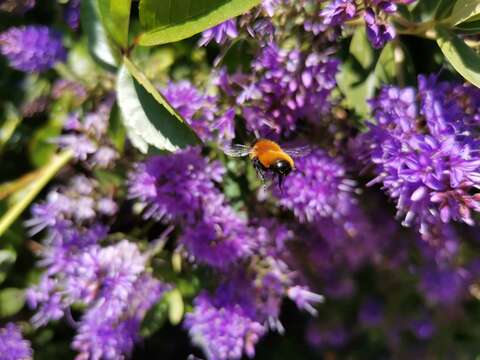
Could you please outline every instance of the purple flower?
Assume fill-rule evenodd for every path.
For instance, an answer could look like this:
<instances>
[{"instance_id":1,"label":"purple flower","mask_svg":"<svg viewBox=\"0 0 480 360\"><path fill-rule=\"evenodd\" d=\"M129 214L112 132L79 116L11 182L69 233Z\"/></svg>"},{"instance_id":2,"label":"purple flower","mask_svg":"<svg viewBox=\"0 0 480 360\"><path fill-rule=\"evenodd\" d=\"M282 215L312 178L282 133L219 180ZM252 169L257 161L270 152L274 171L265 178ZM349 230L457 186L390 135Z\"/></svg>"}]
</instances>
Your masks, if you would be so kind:
<instances>
[{"instance_id":1,"label":"purple flower","mask_svg":"<svg viewBox=\"0 0 480 360\"><path fill-rule=\"evenodd\" d=\"M78 30L80 25L80 0L70 0L64 10L64 18L67 23L71 29L76 30Z\"/></svg>"},{"instance_id":2,"label":"purple flower","mask_svg":"<svg viewBox=\"0 0 480 360\"><path fill-rule=\"evenodd\" d=\"M67 118L64 124L64 129L67 132L53 140L62 147L72 150L76 159L85 163L90 167L94 167L105 168L111 166L118 157L118 154L109 141L106 135L110 113L113 103L115 97L109 96L94 111L86 114L81 121L79 113L71 113ZM72 91L78 91L75 86L71 83Z\"/></svg>"},{"instance_id":3,"label":"purple flower","mask_svg":"<svg viewBox=\"0 0 480 360\"><path fill-rule=\"evenodd\" d=\"M356 15L357 11L355 2L351 0L334 0L327 5L321 13L321 15L324 19L324 24L329 25L338 25L342 24L346 21L353 19Z\"/></svg>"},{"instance_id":4,"label":"purple flower","mask_svg":"<svg viewBox=\"0 0 480 360\"><path fill-rule=\"evenodd\" d=\"M23 339L20 329L16 325L12 323L7 323L5 327L0 328L0 352L2 360L25 360L32 359L33 353L29 341Z\"/></svg>"},{"instance_id":5,"label":"purple flower","mask_svg":"<svg viewBox=\"0 0 480 360\"><path fill-rule=\"evenodd\" d=\"M100 194L101 190L99 184L93 180L80 175L72 178L70 184L66 187L60 187L51 191L48 195L45 202L32 205L32 218L26 221L25 225L30 228L30 234L35 234L46 228L52 232L62 232L66 229L72 228L73 221L78 226L92 223L98 213L109 215L101 209L106 205L106 201L109 201L110 215L114 215L115 205L112 198Z\"/></svg>"},{"instance_id":6,"label":"purple flower","mask_svg":"<svg viewBox=\"0 0 480 360\"><path fill-rule=\"evenodd\" d=\"M324 296L311 292L308 287L302 286L293 286L288 289L287 293L289 298L294 301L298 308L305 310L312 315L317 316L317 310L313 307L312 303L320 303L324 301Z\"/></svg>"},{"instance_id":7,"label":"purple flower","mask_svg":"<svg viewBox=\"0 0 480 360\"><path fill-rule=\"evenodd\" d=\"M147 275L142 275L134 284L125 305L125 309L118 318L105 317L103 313L97 309L90 309L83 317L77 334L74 339L73 344L73 348L79 351L78 359L122 359L131 353L135 344L140 340L139 332L141 323L146 313L153 304L158 302L166 289L158 280L154 279Z\"/></svg>"},{"instance_id":8,"label":"purple flower","mask_svg":"<svg viewBox=\"0 0 480 360\"><path fill-rule=\"evenodd\" d=\"M75 301L81 301L86 304L91 304L93 309L101 313L103 318L115 318L124 311L129 296L132 292L136 281L145 268L145 258L139 251L136 245L125 240L115 245L102 248L93 246L73 256L65 268L64 290L67 296Z\"/></svg>"},{"instance_id":9,"label":"purple flower","mask_svg":"<svg viewBox=\"0 0 480 360\"><path fill-rule=\"evenodd\" d=\"M202 37L199 42L199 46L204 46L214 39L217 44L221 44L225 43L228 38L233 39L237 37L238 33L235 19L230 19L226 21L207 30L202 33Z\"/></svg>"},{"instance_id":10,"label":"purple flower","mask_svg":"<svg viewBox=\"0 0 480 360\"><path fill-rule=\"evenodd\" d=\"M242 359L243 353L252 358L255 353L254 346L265 333L266 329L255 317L255 307L247 300L240 298L227 286L219 288L214 296L203 292L194 299L194 311L186 315L184 324L188 330L193 343L201 347L208 359L213 360Z\"/></svg>"},{"instance_id":11,"label":"purple flower","mask_svg":"<svg viewBox=\"0 0 480 360\"><path fill-rule=\"evenodd\" d=\"M289 51L280 49L275 43L265 45L262 52L253 63L253 75L235 76L230 77L230 88L240 88L236 101L242 108L249 129L263 136L274 132L278 135L282 132L288 134L294 131L300 121L305 120L312 122L317 122L320 115L328 112L331 108L330 95L336 84L335 78L338 67L338 61L327 58L316 52L305 53L297 49Z\"/></svg>"},{"instance_id":12,"label":"purple flower","mask_svg":"<svg viewBox=\"0 0 480 360\"><path fill-rule=\"evenodd\" d=\"M167 87L163 91L164 95L169 102L185 119L188 124L192 127L199 137L205 140L210 140L213 136L213 127L215 123L215 114L217 110L214 97L204 95L188 81L181 81L177 83L169 83Z\"/></svg>"},{"instance_id":13,"label":"purple flower","mask_svg":"<svg viewBox=\"0 0 480 360\"><path fill-rule=\"evenodd\" d=\"M97 150L97 146L94 142L84 135L71 134L67 134L58 137L55 141L60 147L64 148L68 148L72 150L74 155L76 159L83 161L87 160L88 156L96 152Z\"/></svg>"},{"instance_id":14,"label":"purple flower","mask_svg":"<svg viewBox=\"0 0 480 360\"><path fill-rule=\"evenodd\" d=\"M204 205L204 212L202 216L202 220L190 225L186 226L181 237L180 242L185 245L186 249L193 258L199 262L207 264L214 267L225 268L250 255L255 242L255 231L247 226L247 222L238 215L228 206L223 201L223 197L216 197L208 199Z\"/></svg>"},{"instance_id":15,"label":"purple flower","mask_svg":"<svg viewBox=\"0 0 480 360\"><path fill-rule=\"evenodd\" d=\"M98 148L98 149L94 154L92 158L92 164L101 168L106 168L112 165L119 155L116 150L109 146L102 146Z\"/></svg>"},{"instance_id":16,"label":"purple flower","mask_svg":"<svg viewBox=\"0 0 480 360\"><path fill-rule=\"evenodd\" d=\"M426 318L421 319L413 320L410 326L412 331L418 339L425 340L427 340L431 338L434 334L436 330L435 326L430 319Z\"/></svg>"},{"instance_id":17,"label":"purple flower","mask_svg":"<svg viewBox=\"0 0 480 360\"><path fill-rule=\"evenodd\" d=\"M88 97L87 91L83 85L79 83L72 81L64 79L59 79L54 82L52 89L51 94L54 99L58 99L67 94L72 94L73 100L77 103L81 103Z\"/></svg>"},{"instance_id":18,"label":"purple flower","mask_svg":"<svg viewBox=\"0 0 480 360\"><path fill-rule=\"evenodd\" d=\"M373 9L367 8L364 13L364 19L365 19L367 35L371 43L374 48L380 48L384 46L386 42L390 41L396 36L395 29L391 24L386 23L378 18Z\"/></svg>"},{"instance_id":19,"label":"purple flower","mask_svg":"<svg viewBox=\"0 0 480 360\"><path fill-rule=\"evenodd\" d=\"M383 318L383 307L382 303L374 299L369 299L363 303L360 309L359 314L359 320L364 326L369 327L373 327L378 326L381 322Z\"/></svg>"},{"instance_id":20,"label":"purple flower","mask_svg":"<svg viewBox=\"0 0 480 360\"><path fill-rule=\"evenodd\" d=\"M381 182L391 197L397 200L398 216L405 216L404 224L419 224L421 233L426 234L435 223L455 220L473 224L471 211L480 211L480 196L474 192L480 185L480 159L477 155L479 145L478 141L464 134L474 133L479 111L480 91L469 86L461 86L449 83L439 83L433 78L419 77L420 90L416 93L413 89L384 88L376 99L371 102L374 116L379 124L370 126L370 132L366 135L367 157L376 167L377 176L370 184Z\"/></svg>"},{"instance_id":21,"label":"purple flower","mask_svg":"<svg viewBox=\"0 0 480 360\"><path fill-rule=\"evenodd\" d=\"M8 58L11 66L18 70L28 72L40 72L45 71L53 67L55 63L65 61L66 57L66 52L63 46L60 34L46 26L28 26L24 27L13 27L0 35L0 52Z\"/></svg>"},{"instance_id":22,"label":"purple flower","mask_svg":"<svg viewBox=\"0 0 480 360\"><path fill-rule=\"evenodd\" d=\"M297 160L296 165L297 169L286 178L283 191L275 190L275 194L279 199L280 204L284 207L292 210L297 218L302 222L312 222L321 218L329 217L338 218L345 214L354 202L353 194L355 183L346 177L346 172L343 166L334 159L325 154L322 150L314 150L313 152Z\"/></svg>"},{"instance_id":23,"label":"purple flower","mask_svg":"<svg viewBox=\"0 0 480 360\"><path fill-rule=\"evenodd\" d=\"M434 266L421 269L420 277L421 277L419 286L420 290L428 300L433 303L438 303L448 305L456 304L466 293L466 288L468 285L462 269L448 268L438 268Z\"/></svg>"},{"instance_id":24,"label":"purple flower","mask_svg":"<svg viewBox=\"0 0 480 360\"><path fill-rule=\"evenodd\" d=\"M110 360L123 359L125 355L130 354L133 348L138 335L138 324L132 320L122 321L118 323L105 321L100 317L89 317L88 320L84 319L80 326L72 344L72 348L80 352L77 358L81 360L86 359L96 360L105 359Z\"/></svg>"},{"instance_id":25,"label":"purple flower","mask_svg":"<svg viewBox=\"0 0 480 360\"><path fill-rule=\"evenodd\" d=\"M57 292L57 285L58 281L45 275L41 279L39 284L26 290L26 299L28 304L31 309L36 309L36 313L31 320L32 324L36 327L40 327L45 325L51 321L57 320L63 317L65 309L69 306L63 299L61 295Z\"/></svg>"},{"instance_id":26,"label":"purple flower","mask_svg":"<svg viewBox=\"0 0 480 360\"><path fill-rule=\"evenodd\" d=\"M200 148L191 148L170 155L150 157L145 163L137 164L135 171L129 175L129 198L138 199L146 205L144 216L148 218L153 217L157 219L165 218L170 219L180 219L185 218L190 221L197 214L203 210L204 203L220 195L214 184L221 181L224 171L220 163L207 161L200 153Z\"/></svg>"},{"instance_id":27,"label":"purple flower","mask_svg":"<svg viewBox=\"0 0 480 360\"><path fill-rule=\"evenodd\" d=\"M349 338L349 334L344 328L340 326L336 326L329 329L318 329L314 326L310 326L307 331L307 340L312 346L317 347L330 347L339 348L343 346L348 342Z\"/></svg>"},{"instance_id":28,"label":"purple flower","mask_svg":"<svg viewBox=\"0 0 480 360\"><path fill-rule=\"evenodd\" d=\"M262 0L262 5L265 11L268 15L268 16L273 17L276 9L284 0Z\"/></svg>"}]
</instances>

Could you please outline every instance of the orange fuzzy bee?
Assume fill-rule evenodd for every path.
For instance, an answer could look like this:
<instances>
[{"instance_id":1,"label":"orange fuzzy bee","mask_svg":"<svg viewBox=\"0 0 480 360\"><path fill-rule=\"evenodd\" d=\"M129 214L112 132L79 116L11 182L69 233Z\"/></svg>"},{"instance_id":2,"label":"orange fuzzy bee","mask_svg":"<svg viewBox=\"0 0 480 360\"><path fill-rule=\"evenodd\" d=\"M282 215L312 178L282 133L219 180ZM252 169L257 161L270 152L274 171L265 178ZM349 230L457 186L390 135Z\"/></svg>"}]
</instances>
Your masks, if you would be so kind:
<instances>
[{"instance_id":1,"label":"orange fuzzy bee","mask_svg":"<svg viewBox=\"0 0 480 360\"><path fill-rule=\"evenodd\" d=\"M258 175L263 182L265 179L265 173L269 171L278 177L278 184L281 189L284 178L295 168L294 157L305 155L309 152L310 148L307 146L288 149L285 149L275 142L267 139L259 139L251 146L235 144L224 150L227 155L236 157L249 156Z\"/></svg>"}]
</instances>

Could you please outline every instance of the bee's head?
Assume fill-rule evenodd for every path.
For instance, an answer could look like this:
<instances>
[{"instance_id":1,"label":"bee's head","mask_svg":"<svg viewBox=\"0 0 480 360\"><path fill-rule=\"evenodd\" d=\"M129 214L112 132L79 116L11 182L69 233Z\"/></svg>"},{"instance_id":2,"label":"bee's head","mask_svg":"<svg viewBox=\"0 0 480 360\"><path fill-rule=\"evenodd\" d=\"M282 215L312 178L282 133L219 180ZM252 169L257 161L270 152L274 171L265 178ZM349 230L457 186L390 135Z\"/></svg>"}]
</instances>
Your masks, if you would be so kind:
<instances>
[{"instance_id":1,"label":"bee's head","mask_svg":"<svg viewBox=\"0 0 480 360\"><path fill-rule=\"evenodd\" d=\"M287 176L292 170L292 168L289 162L285 160L277 160L270 166L270 170L275 173L282 176Z\"/></svg>"}]
</instances>

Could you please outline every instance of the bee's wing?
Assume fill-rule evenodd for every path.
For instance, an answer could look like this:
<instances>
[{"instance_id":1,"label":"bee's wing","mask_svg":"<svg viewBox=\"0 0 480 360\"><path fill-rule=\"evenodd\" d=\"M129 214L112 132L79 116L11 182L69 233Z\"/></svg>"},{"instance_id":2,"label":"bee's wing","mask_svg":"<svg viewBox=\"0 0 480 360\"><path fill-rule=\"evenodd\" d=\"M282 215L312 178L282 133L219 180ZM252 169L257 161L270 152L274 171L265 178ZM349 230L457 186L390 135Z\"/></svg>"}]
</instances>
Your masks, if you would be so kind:
<instances>
[{"instance_id":1,"label":"bee's wing","mask_svg":"<svg viewBox=\"0 0 480 360\"><path fill-rule=\"evenodd\" d=\"M223 150L226 155L233 157L243 157L248 155L251 151L251 147L245 145L239 144L232 144L232 145L224 147Z\"/></svg>"},{"instance_id":2,"label":"bee's wing","mask_svg":"<svg viewBox=\"0 0 480 360\"><path fill-rule=\"evenodd\" d=\"M284 148L284 151L288 154L293 157L299 157L307 155L312 151L311 147L307 145L307 146L296 147L290 148Z\"/></svg>"}]
</instances>

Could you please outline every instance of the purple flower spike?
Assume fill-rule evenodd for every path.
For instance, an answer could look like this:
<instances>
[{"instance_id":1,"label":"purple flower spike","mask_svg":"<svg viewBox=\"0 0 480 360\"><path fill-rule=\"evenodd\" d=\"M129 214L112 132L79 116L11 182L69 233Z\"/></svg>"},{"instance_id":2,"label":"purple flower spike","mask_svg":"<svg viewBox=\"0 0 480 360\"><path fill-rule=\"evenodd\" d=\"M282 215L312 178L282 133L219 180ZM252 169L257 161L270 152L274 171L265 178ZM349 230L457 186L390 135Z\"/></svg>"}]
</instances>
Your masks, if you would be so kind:
<instances>
[{"instance_id":1,"label":"purple flower spike","mask_svg":"<svg viewBox=\"0 0 480 360\"><path fill-rule=\"evenodd\" d=\"M333 0L321 13L321 15L324 19L324 24L329 25L338 25L342 24L346 21L353 19L356 15L357 11L355 1L351 0Z\"/></svg>"},{"instance_id":2,"label":"purple flower spike","mask_svg":"<svg viewBox=\"0 0 480 360\"><path fill-rule=\"evenodd\" d=\"M384 47L385 43L393 39L396 35L395 30L393 26L387 23L382 22L376 15L373 9L367 8L364 13L364 17L366 25L367 35L374 48L379 48Z\"/></svg>"},{"instance_id":3,"label":"purple flower spike","mask_svg":"<svg viewBox=\"0 0 480 360\"><path fill-rule=\"evenodd\" d=\"M53 67L55 63L65 61L66 59L66 52L63 46L60 34L46 26L28 26L24 27L13 27L0 35L0 52L8 58L11 66L18 70L26 72L40 72L45 71Z\"/></svg>"},{"instance_id":4,"label":"purple flower spike","mask_svg":"<svg viewBox=\"0 0 480 360\"><path fill-rule=\"evenodd\" d=\"M284 190L274 189L275 193L283 207L290 209L301 222L311 222L324 218L339 218L346 214L354 202L353 194L355 183L351 180L347 179L343 166L320 150L315 150L310 154L298 159L296 165L298 170L289 175L285 181Z\"/></svg>"},{"instance_id":5,"label":"purple flower spike","mask_svg":"<svg viewBox=\"0 0 480 360\"><path fill-rule=\"evenodd\" d=\"M23 339L20 329L16 325L12 323L8 323L4 328L0 328L0 357L4 360L27 360L32 359L32 350L30 346L30 342Z\"/></svg>"},{"instance_id":6,"label":"purple flower spike","mask_svg":"<svg viewBox=\"0 0 480 360\"><path fill-rule=\"evenodd\" d=\"M371 131L366 135L368 147L367 155L376 167L377 176L370 184L381 182L391 197L397 200L398 215L404 216L404 225L418 224L423 235L429 234L436 224L454 220L473 225L472 211L480 212L480 195L477 190L480 186L480 159L478 155L479 141L464 134L476 132L479 114L480 91L472 86L438 82L435 77L428 77L419 76L419 92L410 88L404 89L385 87L371 103L377 124L371 124Z\"/></svg>"},{"instance_id":7,"label":"purple flower spike","mask_svg":"<svg viewBox=\"0 0 480 360\"><path fill-rule=\"evenodd\" d=\"M202 37L199 42L199 46L204 46L213 40L218 44L222 44L226 42L228 38L233 39L238 36L238 32L235 19L230 19L214 27L207 30L202 33Z\"/></svg>"},{"instance_id":8,"label":"purple flower spike","mask_svg":"<svg viewBox=\"0 0 480 360\"><path fill-rule=\"evenodd\" d=\"M223 167L217 162L210 163L200 155L200 148L191 148L166 156L155 156L150 158L144 163L137 164L135 171L130 176L130 186L129 191L130 197L142 201L147 206L143 216L147 218L185 219L190 220L203 209L204 203L210 199L218 197L219 193L215 187L215 183L221 181L224 171Z\"/></svg>"},{"instance_id":9,"label":"purple flower spike","mask_svg":"<svg viewBox=\"0 0 480 360\"><path fill-rule=\"evenodd\" d=\"M266 329L259 321L255 319L255 310L252 303L246 302L233 296L228 292L228 288L220 287L214 297L205 292L201 293L194 301L194 311L186 315L185 326L188 330L193 342L202 348L209 360L232 360L241 359L244 352L251 359L255 354L254 346L265 333Z\"/></svg>"}]
</instances>

